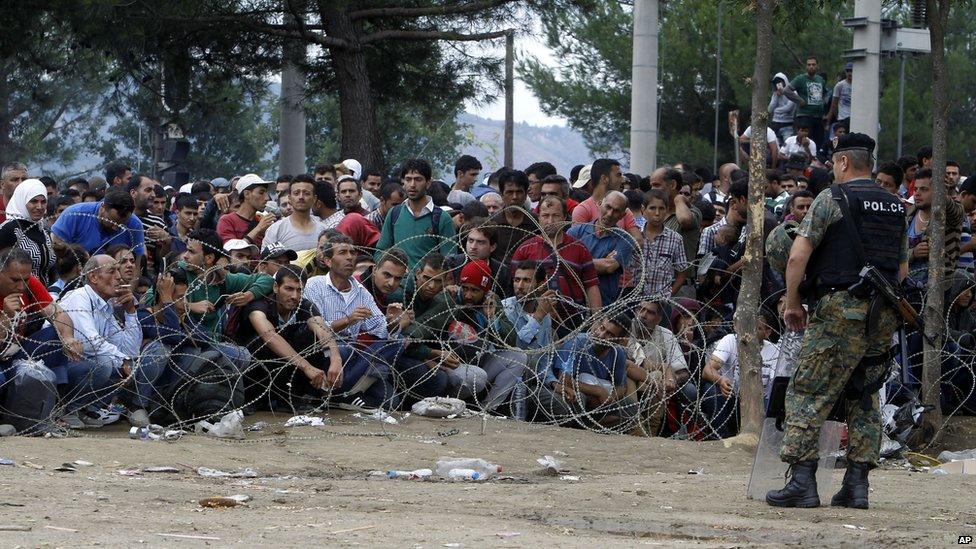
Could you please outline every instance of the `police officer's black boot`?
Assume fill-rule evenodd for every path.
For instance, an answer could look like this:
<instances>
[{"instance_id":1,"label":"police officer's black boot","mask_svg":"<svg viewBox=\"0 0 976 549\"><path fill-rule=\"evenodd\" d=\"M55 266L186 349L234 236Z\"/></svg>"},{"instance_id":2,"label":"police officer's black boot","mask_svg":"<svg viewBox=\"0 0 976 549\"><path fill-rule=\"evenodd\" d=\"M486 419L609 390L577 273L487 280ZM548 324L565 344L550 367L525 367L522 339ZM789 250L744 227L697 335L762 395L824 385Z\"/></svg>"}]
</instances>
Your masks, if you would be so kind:
<instances>
[{"instance_id":1,"label":"police officer's black boot","mask_svg":"<svg viewBox=\"0 0 976 549\"><path fill-rule=\"evenodd\" d=\"M840 491L831 499L831 506L836 506L863 509L868 509L868 495L869 491L868 474L871 467L869 464L850 461L848 464Z\"/></svg>"},{"instance_id":2,"label":"police officer's black boot","mask_svg":"<svg viewBox=\"0 0 976 549\"><path fill-rule=\"evenodd\" d=\"M815 476L818 464L816 460L796 462L791 466L792 472L792 477L783 489L769 491L766 496L766 500L769 505L780 507L795 507L806 508L819 507L820 503Z\"/></svg>"}]
</instances>

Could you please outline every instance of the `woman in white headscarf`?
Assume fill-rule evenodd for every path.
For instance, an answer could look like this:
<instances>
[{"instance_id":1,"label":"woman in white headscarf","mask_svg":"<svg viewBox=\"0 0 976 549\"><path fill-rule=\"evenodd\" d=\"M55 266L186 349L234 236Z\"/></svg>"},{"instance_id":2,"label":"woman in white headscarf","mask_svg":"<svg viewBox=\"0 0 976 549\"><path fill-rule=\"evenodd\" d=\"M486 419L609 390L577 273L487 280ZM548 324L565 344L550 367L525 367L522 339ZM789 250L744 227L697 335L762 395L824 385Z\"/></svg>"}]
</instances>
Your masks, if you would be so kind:
<instances>
[{"instance_id":1,"label":"woman in white headscarf","mask_svg":"<svg viewBox=\"0 0 976 549\"><path fill-rule=\"evenodd\" d=\"M32 257L32 272L46 286L53 282L56 259L50 235L46 229L43 221L47 208L47 189L39 179L27 179L18 185L6 207L7 222L0 224L0 249L16 247L27 252Z\"/></svg>"}]
</instances>

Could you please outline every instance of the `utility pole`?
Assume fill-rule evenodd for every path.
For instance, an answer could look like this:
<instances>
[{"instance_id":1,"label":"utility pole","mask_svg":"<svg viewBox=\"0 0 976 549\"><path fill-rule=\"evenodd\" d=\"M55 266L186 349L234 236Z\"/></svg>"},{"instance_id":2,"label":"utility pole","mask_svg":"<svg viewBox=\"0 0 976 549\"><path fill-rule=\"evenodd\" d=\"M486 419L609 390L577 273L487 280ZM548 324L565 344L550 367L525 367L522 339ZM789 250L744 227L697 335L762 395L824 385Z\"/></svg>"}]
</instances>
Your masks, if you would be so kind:
<instances>
[{"instance_id":1,"label":"utility pole","mask_svg":"<svg viewBox=\"0 0 976 549\"><path fill-rule=\"evenodd\" d=\"M658 133L658 34L659 4L658 0L636 0L634 4L634 15L632 77L631 130L630 135L630 171L637 174L644 175L651 173L656 166Z\"/></svg>"},{"instance_id":2,"label":"utility pole","mask_svg":"<svg viewBox=\"0 0 976 549\"><path fill-rule=\"evenodd\" d=\"M721 71L722 39L722 28L723 2L719 0L717 7L716 59L715 95L714 108L715 112L714 121L713 167L712 173L717 175L718 169L719 128L720 120L720 93Z\"/></svg>"},{"instance_id":3,"label":"utility pole","mask_svg":"<svg viewBox=\"0 0 976 549\"><path fill-rule=\"evenodd\" d=\"M855 0L854 18L845 22L846 26L853 27L853 50L851 50L853 59L851 121L850 131L868 135L877 141L879 122L879 94L881 39L881 0Z\"/></svg>"},{"instance_id":4,"label":"utility pole","mask_svg":"<svg viewBox=\"0 0 976 549\"><path fill-rule=\"evenodd\" d=\"M286 40L283 48L280 99L281 111L279 129L279 174L296 175L306 173L306 128L304 107L305 77L300 66L306 59L306 46L303 40L295 38ZM293 24L297 22L293 11L289 10L289 2L285 1L285 25Z\"/></svg>"},{"instance_id":5,"label":"utility pole","mask_svg":"<svg viewBox=\"0 0 976 549\"><path fill-rule=\"evenodd\" d=\"M510 169L514 167L514 31L510 30L505 36L506 40L505 85L505 114L504 137L504 166Z\"/></svg>"},{"instance_id":6,"label":"utility pole","mask_svg":"<svg viewBox=\"0 0 976 549\"><path fill-rule=\"evenodd\" d=\"M906 57L903 52L900 56L900 71L899 94L898 120L897 151L897 156L899 159L902 155L903 145L904 100L905 80L905 71Z\"/></svg>"}]
</instances>

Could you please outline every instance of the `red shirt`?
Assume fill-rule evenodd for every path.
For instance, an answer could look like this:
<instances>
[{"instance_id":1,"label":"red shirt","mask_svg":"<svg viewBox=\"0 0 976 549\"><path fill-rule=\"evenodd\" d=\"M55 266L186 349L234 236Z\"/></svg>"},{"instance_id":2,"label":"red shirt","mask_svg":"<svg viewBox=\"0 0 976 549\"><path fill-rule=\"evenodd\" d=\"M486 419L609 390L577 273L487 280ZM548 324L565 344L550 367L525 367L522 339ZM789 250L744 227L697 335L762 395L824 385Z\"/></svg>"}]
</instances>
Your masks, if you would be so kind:
<instances>
[{"instance_id":1,"label":"red shirt","mask_svg":"<svg viewBox=\"0 0 976 549\"><path fill-rule=\"evenodd\" d=\"M224 243L232 239L244 239L245 235L257 225L257 219L251 220L245 219L236 212L231 212L220 217L216 229L219 236ZM252 242L260 249L263 238L259 238Z\"/></svg>"},{"instance_id":2,"label":"red shirt","mask_svg":"<svg viewBox=\"0 0 976 549\"><path fill-rule=\"evenodd\" d=\"M5 211L7 203L6 198L0 193L0 223L5 222L6 220L6 215Z\"/></svg>"},{"instance_id":3,"label":"red shirt","mask_svg":"<svg viewBox=\"0 0 976 549\"><path fill-rule=\"evenodd\" d=\"M598 279L591 254L584 244L564 233L557 250L558 259L552 248L542 236L533 236L522 243L515 252L511 260L510 272L514 273L519 264L525 261L532 260L539 262L545 271L548 280L549 287L581 304L586 304L586 288L598 286Z\"/></svg>"},{"instance_id":4,"label":"red shirt","mask_svg":"<svg viewBox=\"0 0 976 549\"><path fill-rule=\"evenodd\" d=\"M27 282L26 291L21 295L22 313L16 317L17 321L15 329L18 334L23 336L27 321L33 321L38 319L42 310L51 304L54 300L46 288L37 277L31 275ZM0 302L7 298L6 294L0 297Z\"/></svg>"}]
</instances>

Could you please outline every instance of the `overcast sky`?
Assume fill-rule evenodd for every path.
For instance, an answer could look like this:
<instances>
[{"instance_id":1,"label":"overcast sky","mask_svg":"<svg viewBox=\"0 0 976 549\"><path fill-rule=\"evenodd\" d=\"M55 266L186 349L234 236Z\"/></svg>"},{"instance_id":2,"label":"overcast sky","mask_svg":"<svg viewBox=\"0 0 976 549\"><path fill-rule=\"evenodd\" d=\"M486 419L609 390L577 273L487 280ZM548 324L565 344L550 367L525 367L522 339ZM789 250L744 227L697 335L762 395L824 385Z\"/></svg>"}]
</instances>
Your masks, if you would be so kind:
<instances>
[{"instance_id":1,"label":"overcast sky","mask_svg":"<svg viewBox=\"0 0 976 549\"><path fill-rule=\"evenodd\" d=\"M566 119L548 116L542 111L536 98L523 82L519 78L516 70L514 97L514 118L516 122L523 122L537 126L557 125L566 126ZM538 58L546 62L552 62L553 58L550 51L538 37L538 32L533 31L515 36L515 47L518 57L530 56ZM487 105L480 106L469 104L467 109L470 113L486 118L498 120L503 120L505 115L504 104L504 94L500 93L497 100ZM491 55L504 56L504 40L498 40L496 47L487 50Z\"/></svg>"}]
</instances>

